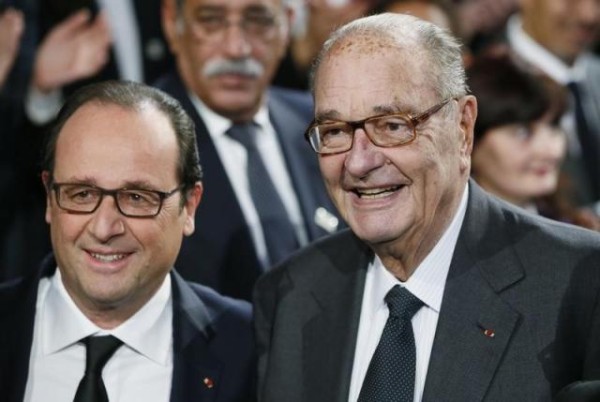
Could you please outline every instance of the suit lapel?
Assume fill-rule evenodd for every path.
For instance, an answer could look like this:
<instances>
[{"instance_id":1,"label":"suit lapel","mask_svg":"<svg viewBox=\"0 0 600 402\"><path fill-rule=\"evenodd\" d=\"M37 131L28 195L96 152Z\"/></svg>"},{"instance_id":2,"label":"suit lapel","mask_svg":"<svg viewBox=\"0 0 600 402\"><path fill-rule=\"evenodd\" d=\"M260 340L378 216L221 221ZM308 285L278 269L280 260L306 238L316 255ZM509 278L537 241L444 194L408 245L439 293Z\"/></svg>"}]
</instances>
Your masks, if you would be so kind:
<instances>
[{"instance_id":1,"label":"suit lapel","mask_svg":"<svg viewBox=\"0 0 600 402\"><path fill-rule=\"evenodd\" d=\"M513 248L500 211L496 209L478 187L471 182L468 208L449 271L426 380L423 401L458 400L479 401L483 400L520 318L520 314L503 301L500 296L501 292L524 277L521 264Z\"/></svg>"},{"instance_id":2,"label":"suit lapel","mask_svg":"<svg viewBox=\"0 0 600 402\"><path fill-rule=\"evenodd\" d=\"M302 332L303 338L303 378L304 400L312 401L335 402L347 401L354 355L366 270L372 255L363 243L352 236L354 244L346 244L330 255L330 266L322 266L323 275L315 281L309 306L312 311Z\"/></svg>"},{"instance_id":3,"label":"suit lapel","mask_svg":"<svg viewBox=\"0 0 600 402\"><path fill-rule=\"evenodd\" d=\"M41 278L52 274L56 268L56 264L52 256L48 256L44 260L36 274L17 282L9 289L2 289L0 294L8 296L8 299L0 298L0 305L4 306L0 310L0 328L4 329L0 334L0 387L3 399L8 402L15 402L23 400L29 372L30 355L32 344L39 282Z\"/></svg>"},{"instance_id":4,"label":"suit lapel","mask_svg":"<svg viewBox=\"0 0 600 402\"><path fill-rule=\"evenodd\" d=\"M174 357L171 401L178 402L196 401L201 402L216 401L220 382L222 362L215 357L209 348L212 338L216 335L211 325L212 318L206 307L185 282L177 273L173 272L173 337ZM215 384L214 389L210 384Z\"/></svg>"},{"instance_id":5,"label":"suit lapel","mask_svg":"<svg viewBox=\"0 0 600 402\"><path fill-rule=\"evenodd\" d=\"M298 199L307 231L310 239L315 239L328 233L325 230L315 224L315 213L319 207L329 206L328 199L321 200L317 197L322 194L326 196L325 188L314 188L318 185L322 186L322 179L319 173L318 161L315 153L311 151L303 136L303 131L309 122L286 106L286 102L278 97L277 92L271 90L269 98L269 113L281 146L296 195Z\"/></svg>"}]
</instances>

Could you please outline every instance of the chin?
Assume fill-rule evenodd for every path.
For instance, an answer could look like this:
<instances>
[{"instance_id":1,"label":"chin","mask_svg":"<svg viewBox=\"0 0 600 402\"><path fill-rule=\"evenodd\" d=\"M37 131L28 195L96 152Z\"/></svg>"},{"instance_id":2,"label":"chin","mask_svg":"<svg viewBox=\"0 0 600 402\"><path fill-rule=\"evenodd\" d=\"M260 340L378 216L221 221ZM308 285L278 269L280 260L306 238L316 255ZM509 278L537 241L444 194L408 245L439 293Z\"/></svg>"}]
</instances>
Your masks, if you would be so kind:
<instances>
[{"instance_id":1,"label":"chin","mask_svg":"<svg viewBox=\"0 0 600 402\"><path fill-rule=\"evenodd\" d=\"M384 224L374 225L364 225L364 224L360 226L349 224L356 236L365 242L369 244L379 244L388 242L398 237L398 234L392 230Z\"/></svg>"}]
</instances>

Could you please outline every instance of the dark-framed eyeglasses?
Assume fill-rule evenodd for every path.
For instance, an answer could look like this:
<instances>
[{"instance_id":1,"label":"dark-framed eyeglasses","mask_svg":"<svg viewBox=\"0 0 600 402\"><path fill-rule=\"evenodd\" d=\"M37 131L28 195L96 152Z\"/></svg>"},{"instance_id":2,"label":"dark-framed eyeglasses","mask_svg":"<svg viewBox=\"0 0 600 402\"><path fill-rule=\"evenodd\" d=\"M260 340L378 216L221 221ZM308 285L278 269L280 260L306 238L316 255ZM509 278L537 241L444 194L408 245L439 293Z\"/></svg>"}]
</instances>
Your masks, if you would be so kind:
<instances>
[{"instance_id":1,"label":"dark-framed eyeglasses","mask_svg":"<svg viewBox=\"0 0 600 402\"><path fill-rule=\"evenodd\" d=\"M222 42L225 38L225 34L231 26L239 26L248 38L269 40L272 39L280 22L280 17L277 12L266 7L256 6L248 9L244 11L239 21L235 22L230 20L226 10L216 7L207 7L197 10L188 20L193 33L196 37L216 42Z\"/></svg>"},{"instance_id":2,"label":"dark-framed eyeglasses","mask_svg":"<svg viewBox=\"0 0 600 402\"><path fill-rule=\"evenodd\" d=\"M313 150L319 154L333 154L345 152L352 148L354 133L358 128L362 128L372 143L380 147L392 147L406 145L415 140L417 135L416 128L443 107L454 98L449 98L419 114L415 116L404 113L397 113L376 115L357 121L328 121L320 123L315 121L308 128L305 133L305 137L310 144Z\"/></svg>"},{"instance_id":3,"label":"dark-framed eyeglasses","mask_svg":"<svg viewBox=\"0 0 600 402\"><path fill-rule=\"evenodd\" d=\"M160 212L162 208L164 200L183 189L183 185L179 186L171 191L165 192L154 190L134 188L123 188L111 190L104 189L94 185L78 183L54 183L50 186L55 193L58 206L65 211L76 214L90 214L96 211L100 205L105 195L112 196L119 212L126 217L141 218L151 218L157 216Z\"/></svg>"}]
</instances>

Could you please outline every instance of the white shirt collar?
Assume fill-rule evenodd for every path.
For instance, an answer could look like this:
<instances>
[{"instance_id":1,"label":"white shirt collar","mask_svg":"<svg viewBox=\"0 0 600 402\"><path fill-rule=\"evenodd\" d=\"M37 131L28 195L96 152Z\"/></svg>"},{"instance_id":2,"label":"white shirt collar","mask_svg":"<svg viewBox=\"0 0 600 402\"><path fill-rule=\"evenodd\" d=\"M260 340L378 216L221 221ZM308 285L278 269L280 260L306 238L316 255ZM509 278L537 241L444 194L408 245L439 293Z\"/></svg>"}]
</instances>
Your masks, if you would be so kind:
<instances>
[{"instance_id":1,"label":"white shirt collar","mask_svg":"<svg viewBox=\"0 0 600 402\"><path fill-rule=\"evenodd\" d=\"M198 96L191 92L187 92L192 103L200 115L211 137L213 138L225 136L226 131L232 126L232 121L229 119L215 112L206 105ZM270 126L269 114L266 100L261 106L252 120L261 127L266 127Z\"/></svg>"},{"instance_id":2,"label":"white shirt collar","mask_svg":"<svg viewBox=\"0 0 600 402\"><path fill-rule=\"evenodd\" d=\"M380 258L376 256L370 267L373 271L373 292L370 293L373 300L368 304L376 310L369 313L373 316L379 308L386 308L384 298L393 286L399 284L405 287L426 305L437 313L440 311L446 280L453 254L466 211L468 196L468 184L464 191L457 211L450 224L438 242L405 283L401 282L385 268Z\"/></svg>"},{"instance_id":3,"label":"white shirt collar","mask_svg":"<svg viewBox=\"0 0 600 402\"><path fill-rule=\"evenodd\" d=\"M510 46L520 57L540 70L558 83L565 85L570 82L575 82L582 81L585 77L586 64L588 63L588 56L584 53L577 58L573 66L569 66L537 42L522 29L522 21L519 15L514 15L507 21L507 35Z\"/></svg>"},{"instance_id":4,"label":"white shirt collar","mask_svg":"<svg viewBox=\"0 0 600 402\"><path fill-rule=\"evenodd\" d=\"M123 341L125 345L159 364L167 365L171 356L169 352L172 342L172 315L171 278L168 274L159 289L143 307L129 319L116 328L108 331L99 328L80 311L67 292L61 279L60 271L58 268L50 279L50 285L44 300L38 300L38 310L42 315L41 319L42 329L42 354L52 354L72 345L89 335L100 334L111 334Z\"/></svg>"}]
</instances>

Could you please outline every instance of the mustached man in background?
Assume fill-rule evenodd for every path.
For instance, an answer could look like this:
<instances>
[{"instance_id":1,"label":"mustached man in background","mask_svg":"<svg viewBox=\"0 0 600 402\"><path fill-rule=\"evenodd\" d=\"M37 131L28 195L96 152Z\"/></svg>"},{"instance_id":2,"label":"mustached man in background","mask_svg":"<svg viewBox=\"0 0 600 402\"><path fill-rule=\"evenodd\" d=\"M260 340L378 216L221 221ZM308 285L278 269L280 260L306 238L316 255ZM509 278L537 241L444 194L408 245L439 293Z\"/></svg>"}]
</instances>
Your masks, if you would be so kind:
<instances>
[{"instance_id":1,"label":"mustached man in background","mask_svg":"<svg viewBox=\"0 0 600 402\"><path fill-rule=\"evenodd\" d=\"M312 118L312 102L308 94L270 87L273 75L286 49L293 12L286 0L165 0L162 11L163 27L170 47L175 56L177 69L157 82L157 86L179 100L195 122L199 152L205 168L204 184L208 190L196 215L198 225L194 234L185 240L177 264L184 277L213 287L222 293L239 298L250 299L253 286L258 276L297 248L316 238L336 230L338 222L320 176L316 157L305 142L302 134Z\"/></svg>"}]
</instances>

